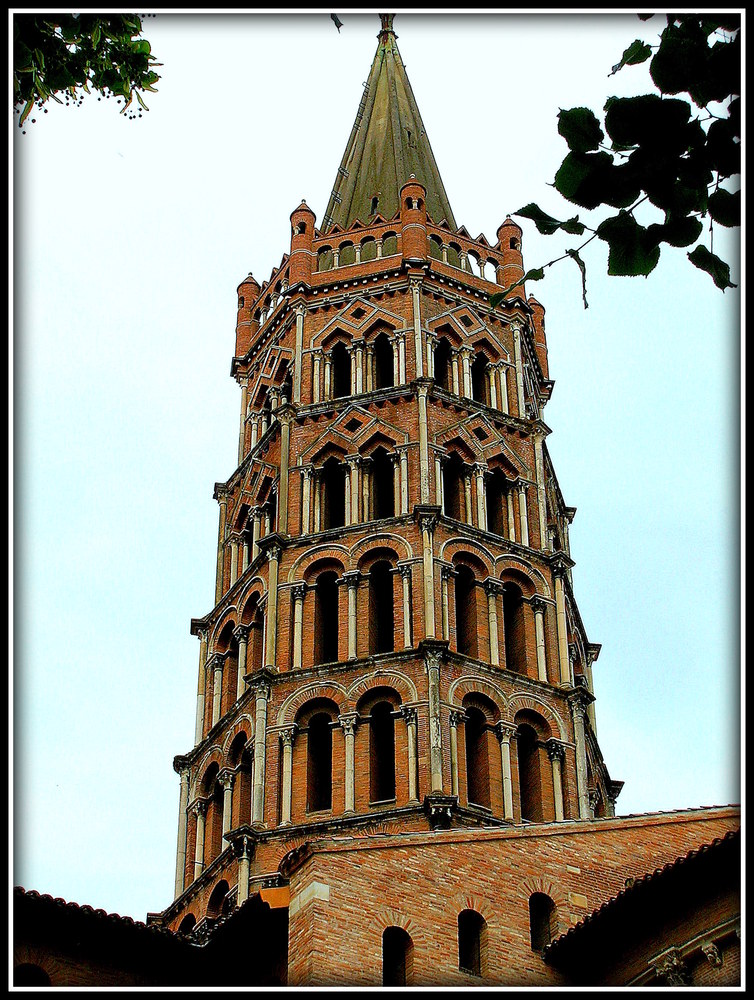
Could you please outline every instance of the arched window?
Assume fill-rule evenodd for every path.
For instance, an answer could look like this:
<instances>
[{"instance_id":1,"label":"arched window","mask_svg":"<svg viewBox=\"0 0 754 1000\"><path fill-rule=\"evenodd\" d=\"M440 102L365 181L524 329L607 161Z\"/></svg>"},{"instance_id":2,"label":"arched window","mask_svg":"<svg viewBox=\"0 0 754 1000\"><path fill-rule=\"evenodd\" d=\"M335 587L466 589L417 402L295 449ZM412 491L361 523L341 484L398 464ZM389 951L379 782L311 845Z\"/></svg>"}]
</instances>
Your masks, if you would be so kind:
<instances>
[{"instance_id":1,"label":"arched window","mask_svg":"<svg viewBox=\"0 0 754 1000\"><path fill-rule=\"evenodd\" d=\"M231 829L248 822L251 812L251 766L248 740L246 732L240 732L233 740L228 756L228 764L233 769L235 777L232 789L232 806Z\"/></svg>"},{"instance_id":2,"label":"arched window","mask_svg":"<svg viewBox=\"0 0 754 1000\"><path fill-rule=\"evenodd\" d=\"M389 702L382 701L373 706L370 717L370 802L379 802L395 799L396 790L395 773L395 741L393 707Z\"/></svg>"},{"instance_id":3,"label":"arched window","mask_svg":"<svg viewBox=\"0 0 754 1000\"><path fill-rule=\"evenodd\" d=\"M370 261L377 258L377 245L375 239L370 237L364 239L361 245L361 262Z\"/></svg>"},{"instance_id":4,"label":"arched window","mask_svg":"<svg viewBox=\"0 0 754 1000\"><path fill-rule=\"evenodd\" d=\"M395 484L394 479L395 471L393 462L384 448L378 447L372 455L372 471L371 480L372 486L373 516L376 520L395 516Z\"/></svg>"},{"instance_id":5,"label":"arched window","mask_svg":"<svg viewBox=\"0 0 754 1000\"><path fill-rule=\"evenodd\" d=\"M38 965L31 963L22 963L14 967L13 980L13 985L21 987L46 987L52 985L49 975Z\"/></svg>"},{"instance_id":6,"label":"arched window","mask_svg":"<svg viewBox=\"0 0 754 1000\"><path fill-rule=\"evenodd\" d=\"M503 595L503 614L506 668L519 673L526 673L526 655L524 609L522 592L516 584L508 582L504 584Z\"/></svg>"},{"instance_id":7,"label":"arched window","mask_svg":"<svg viewBox=\"0 0 754 1000\"><path fill-rule=\"evenodd\" d=\"M413 944L410 936L403 928L392 926L386 928L383 934L383 985L392 986L404 986L410 984L412 973Z\"/></svg>"},{"instance_id":8,"label":"arched window","mask_svg":"<svg viewBox=\"0 0 754 1000\"><path fill-rule=\"evenodd\" d=\"M444 462L442 471L443 483L443 510L446 516L462 521L466 521L466 501L463 464L458 455L454 453Z\"/></svg>"},{"instance_id":9,"label":"arched window","mask_svg":"<svg viewBox=\"0 0 754 1000\"><path fill-rule=\"evenodd\" d=\"M448 244L447 259L448 264L456 268L460 268L460 247L454 243Z\"/></svg>"},{"instance_id":10,"label":"arched window","mask_svg":"<svg viewBox=\"0 0 754 1000\"><path fill-rule=\"evenodd\" d=\"M467 909L458 914L458 940L459 970L480 977L485 974L486 954L486 922L480 913L474 910Z\"/></svg>"},{"instance_id":11,"label":"arched window","mask_svg":"<svg viewBox=\"0 0 754 1000\"><path fill-rule=\"evenodd\" d=\"M263 610L259 605L260 597L259 593L255 593L250 598L243 615L244 621L249 623L249 632L247 642L246 673L253 673L262 668L264 655L263 642L264 618Z\"/></svg>"},{"instance_id":12,"label":"arched window","mask_svg":"<svg viewBox=\"0 0 754 1000\"><path fill-rule=\"evenodd\" d=\"M207 908L207 918L214 919L222 915L224 904L228 893L229 887L228 882L223 879L217 885L214 889L210 897Z\"/></svg>"},{"instance_id":13,"label":"arched window","mask_svg":"<svg viewBox=\"0 0 754 1000\"><path fill-rule=\"evenodd\" d=\"M469 803L479 805L487 808L491 808L490 789L490 775L487 720L484 713L479 708L469 707L466 712L465 732L467 796Z\"/></svg>"},{"instance_id":14,"label":"arched window","mask_svg":"<svg viewBox=\"0 0 754 1000\"><path fill-rule=\"evenodd\" d=\"M452 375L452 349L450 343L446 337L440 337L436 344L434 352L434 377L436 384L449 392L453 392Z\"/></svg>"},{"instance_id":15,"label":"arched window","mask_svg":"<svg viewBox=\"0 0 754 1000\"><path fill-rule=\"evenodd\" d=\"M184 917L178 929L178 933L183 934L189 934L197 923L196 918L193 914L189 914Z\"/></svg>"},{"instance_id":16,"label":"arched window","mask_svg":"<svg viewBox=\"0 0 754 1000\"><path fill-rule=\"evenodd\" d=\"M331 247L323 247L318 251L317 260L317 270L320 272L332 269L333 263L333 255Z\"/></svg>"},{"instance_id":17,"label":"arched window","mask_svg":"<svg viewBox=\"0 0 754 1000\"><path fill-rule=\"evenodd\" d=\"M465 565L459 565L456 569L457 573L455 581L456 639L458 653L472 657L478 657L477 617L476 610L475 577L473 571Z\"/></svg>"},{"instance_id":18,"label":"arched window","mask_svg":"<svg viewBox=\"0 0 754 1000\"><path fill-rule=\"evenodd\" d=\"M324 712L318 712L309 721L307 735L307 812L331 809L332 805L332 733L330 716Z\"/></svg>"},{"instance_id":19,"label":"arched window","mask_svg":"<svg viewBox=\"0 0 754 1000\"><path fill-rule=\"evenodd\" d=\"M324 464L322 468L322 526L324 530L345 525L345 510L346 478L348 471L346 465L338 461L335 457L330 457Z\"/></svg>"},{"instance_id":20,"label":"arched window","mask_svg":"<svg viewBox=\"0 0 754 1000\"><path fill-rule=\"evenodd\" d=\"M394 651L394 606L392 569L388 561L380 560L373 565L369 574L369 653L380 653Z\"/></svg>"},{"instance_id":21,"label":"arched window","mask_svg":"<svg viewBox=\"0 0 754 1000\"><path fill-rule=\"evenodd\" d=\"M337 662L338 658L338 595L337 574L333 571L327 571L322 573L316 578L314 612L314 664Z\"/></svg>"},{"instance_id":22,"label":"arched window","mask_svg":"<svg viewBox=\"0 0 754 1000\"><path fill-rule=\"evenodd\" d=\"M344 343L339 341L332 349L332 366L333 398L341 398L351 395L351 355Z\"/></svg>"},{"instance_id":23,"label":"arched window","mask_svg":"<svg viewBox=\"0 0 754 1000\"><path fill-rule=\"evenodd\" d=\"M553 940L557 932L557 913L554 901L547 895L537 891L530 896L529 903L531 946L532 950L540 952Z\"/></svg>"},{"instance_id":24,"label":"arched window","mask_svg":"<svg viewBox=\"0 0 754 1000\"><path fill-rule=\"evenodd\" d=\"M527 724L520 724L517 729L516 742L518 761L521 819L533 822L543 822L543 817L541 759L535 730Z\"/></svg>"},{"instance_id":25,"label":"arched window","mask_svg":"<svg viewBox=\"0 0 754 1000\"><path fill-rule=\"evenodd\" d=\"M397 254L398 252L397 235L394 233L386 233L383 238L383 243L382 256L385 257Z\"/></svg>"},{"instance_id":26,"label":"arched window","mask_svg":"<svg viewBox=\"0 0 754 1000\"><path fill-rule=\"evenodd\" d=\"M339 266L347 266L353 264L355 261L355 248L353 243L348 242L340 246Z\"/></svg>"},{"instance_id":27,"label":"arched window","mask_svg":"<svg viewBox=\"0 0 754 1000\"><path fill-rule=\"evenodd\" d=\"M442 260L442 241L436 236L430 234L428 244L430 258L438 260Z\"/></svg>"},{"instance_id":28,"label":"arched window","mask_svg":"<svg viewBox=\"0 0 754 1000\"><path fill-rule=\"evenodd\" d=\"M488 371L489 363L485 353L478 353L471 365L471 373L472 397L475 401L489 405L489 384Z\"/></svg>"},{"instance_id":29,"label":"arched window","mask_svg":"<svg viewBox=\"0 0 754 1000\"><path fill-rule=\"evenodd\" d=\"M374 348L376 383L375 388L380 389L394 386L394 354L393 347L388 336L385 332L381 332L374 341Z\"/></svg>"}]
</instances>

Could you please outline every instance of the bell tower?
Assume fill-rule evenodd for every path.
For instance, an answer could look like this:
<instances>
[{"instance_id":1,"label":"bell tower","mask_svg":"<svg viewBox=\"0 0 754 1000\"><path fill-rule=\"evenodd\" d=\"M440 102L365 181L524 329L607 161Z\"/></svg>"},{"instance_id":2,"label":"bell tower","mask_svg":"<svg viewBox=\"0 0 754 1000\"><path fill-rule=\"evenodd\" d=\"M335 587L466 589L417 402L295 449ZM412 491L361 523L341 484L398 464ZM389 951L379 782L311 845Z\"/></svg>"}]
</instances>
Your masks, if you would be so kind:
<instances>
[{"instance_id":1,"label":"bell tower","mask_svg":"<svg viewBox=\"0 0 754 1000\"><path fill-rule=\"evenodd\" d=\"M238 287L238 317L231 373L241 389L238 465L226 481L215 483L219 525L213 606L190 624L199 644L195 745L173 761L181 783L174 901L159 917L165 927L200 932L256 895L283 908L289 875L305 844L325 838L404 835L433 836L436 831L506 830L611 816L621 783L610 780L597 740L591 671L601 646L589 640L573 593L568 529L576 510L564 502L546 444L545 407L551 395L544 308L524 290L521 229L507 217L491 242L456 224L399 51L391 15L381 15L378 47L322 222L304 201L291 213L290 249L261 284L250 273ZM494 309L489 296L519 279L521 283Z\"/></svg>"}]
</instances>

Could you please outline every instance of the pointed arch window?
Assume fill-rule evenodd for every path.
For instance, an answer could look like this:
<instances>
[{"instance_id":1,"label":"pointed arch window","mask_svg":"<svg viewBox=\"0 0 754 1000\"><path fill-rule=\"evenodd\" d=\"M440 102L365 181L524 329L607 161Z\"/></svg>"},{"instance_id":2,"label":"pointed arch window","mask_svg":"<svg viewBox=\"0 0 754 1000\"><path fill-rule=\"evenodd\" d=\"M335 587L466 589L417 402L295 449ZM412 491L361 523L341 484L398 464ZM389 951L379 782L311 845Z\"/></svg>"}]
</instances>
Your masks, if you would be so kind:
<instances>
[{"instance_id":1,"label":"pointed arch window","mask_svg":"<svg viewBox=\"0 0 754 1000\"><path fill-rule=\"evenodd\" d=\"M332 350L332 377L333 389L332 394L333 398L340 398L350 396L352 387L351 362L351 354L343 342L337 342Z\"/></svg>"},{"instance_id":2,"label":"pointed arch window","mask_svg":"<svg viewBox=\"0 0 754 1000\"><path fill-rule=\"evenodd\" d=\"M471 374L472 398L476 401L488 405L490 404L489 393L489 363L485 353L478 353L471 365Z\"/></svg>"},{"instance_id":3,"label":"pointed arch window","mask_svg":"<svg viewBox=\"0 0 754 1000\"><path fill-rule=\"evenodd\" d=\"M376 381L375 388L380 389L394 386L394 356L393 347L387 334L383 331L376 338L374 344L375 371Z\"/></svg>"}]
</instances>

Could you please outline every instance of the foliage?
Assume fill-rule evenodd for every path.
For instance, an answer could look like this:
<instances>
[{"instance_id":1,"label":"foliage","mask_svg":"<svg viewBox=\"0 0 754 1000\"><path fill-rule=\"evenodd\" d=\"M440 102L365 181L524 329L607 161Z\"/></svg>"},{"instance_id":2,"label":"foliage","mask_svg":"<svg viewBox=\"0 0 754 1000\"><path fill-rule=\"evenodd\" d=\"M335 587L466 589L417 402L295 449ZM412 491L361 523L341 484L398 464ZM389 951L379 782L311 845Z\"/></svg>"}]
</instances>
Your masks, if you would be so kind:
<instances>
[{"instance_id":1,"label":"foliage","mask_svg":"<svg viewBox=\"0 0 754 1000\"><path fill-rule=\"evenodd\" d=\"M729 227L740 226L740 192L732 193L721 184L740 172L740 113L741 65L740 14L716 13L669 15L658 45L651 46L637 39L628 46L609 76L650 59L649 74L659 93L606 100L602 121L588 108L580 107L559 111L558 131L570 148L556 174L553 186L566 200L588 211L607 207L619 210L589 227L576 215L561 222L531 202L514 214L533 221L540 233L548 236L560 231L573 235L592 234L576 249L527 274L523 280L539 280L547 267L568 256L574 259L581 269L585 298L585 268L578 252L596 237L608 244L608 275L648 275L658 264L663 243L673 247L688 247L699 239L703 229L702 219L709 217L709 248L700 242L687 255L692 264L709 274L718 288L732 287L729 265L712 252L713 224ZM641 225L634 214L641 204L643 221L650 206L660 213L656 222ZM493 306L506 297L520 281L490 299ZM669 95L687 94L692 102ZM654 15L638 15L644 21Z\"/></svg>"},{"instance_id":2,"label":"foliage","mask_svg":"<svg viewBox=\"0 0 754 1000\"><path fill-rule=\"evenodd\" d=\"M102 16L90 14L15 14L13 19L14 39L14 106L19 118L19 125L23 125L35 105L40 108L50 99L63 103L58 94L63 94L66 103L80 105L84 95L96 91L106 98L113 98L124 105L120 112L125 113L135 98L141 109L148 110L140 93L154 90L159 77L154 68L159 65L152 56L150 43L142 37L142 18L135 14ZM137 117L132 111L128 117Z\"/></svg>"}]
</instances>

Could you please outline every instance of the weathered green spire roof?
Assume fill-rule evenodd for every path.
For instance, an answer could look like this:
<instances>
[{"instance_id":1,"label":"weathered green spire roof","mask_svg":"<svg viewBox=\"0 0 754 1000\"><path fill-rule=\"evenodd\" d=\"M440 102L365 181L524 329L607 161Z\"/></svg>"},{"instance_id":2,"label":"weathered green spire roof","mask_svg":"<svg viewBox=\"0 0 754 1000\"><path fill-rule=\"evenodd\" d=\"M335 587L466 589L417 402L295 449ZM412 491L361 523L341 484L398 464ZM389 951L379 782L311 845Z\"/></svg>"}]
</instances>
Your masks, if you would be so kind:
<instances>
[{"instance_id":1,"label":"weathered green spire roof","mask_svg":"<svg viewBox=\"0 0 754 1000\"><path fill-rule=\"evenodd\" d=\"M366 224L376 212L387 221L399 210L399 190L412 173L427 189L426 203L429 216L437 223L445 220L453 229L457 228L409 80L398 49L392 25L394 14L381 14L381 28L377 50L320 230L326 233L335 223L345 230L357 219Z\"/></svg>"}]
</instances>

